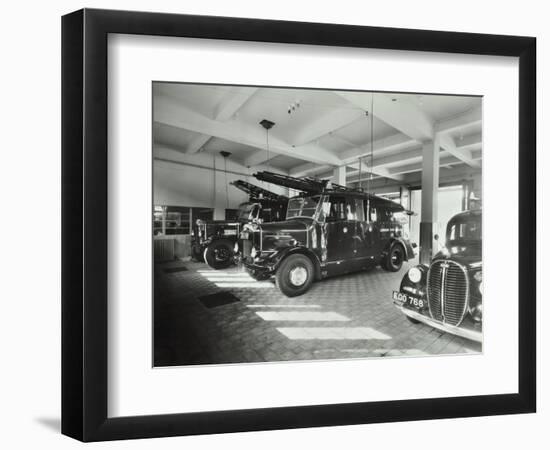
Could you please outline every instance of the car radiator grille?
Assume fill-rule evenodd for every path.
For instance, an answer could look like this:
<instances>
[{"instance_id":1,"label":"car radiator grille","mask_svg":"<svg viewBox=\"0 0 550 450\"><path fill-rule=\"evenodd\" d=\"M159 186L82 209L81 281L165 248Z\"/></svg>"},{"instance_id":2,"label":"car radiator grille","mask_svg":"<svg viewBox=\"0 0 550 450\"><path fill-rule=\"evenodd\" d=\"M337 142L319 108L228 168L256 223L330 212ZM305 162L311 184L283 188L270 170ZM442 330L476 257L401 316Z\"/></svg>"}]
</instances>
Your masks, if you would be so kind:
<instances>
[{"instance_id":1,"label":"car radiator grille","mask_svg":"<svg viewBox=\"0 0 550 450\"><path fill-rule=\"evenodd\" d=\"M428 273L428 300L430 313L433 319L455 326L460 325L467 311L469 291L469 283L466 269L461 265L453 261L433 261Z\"/></svg>"}]
</instances>

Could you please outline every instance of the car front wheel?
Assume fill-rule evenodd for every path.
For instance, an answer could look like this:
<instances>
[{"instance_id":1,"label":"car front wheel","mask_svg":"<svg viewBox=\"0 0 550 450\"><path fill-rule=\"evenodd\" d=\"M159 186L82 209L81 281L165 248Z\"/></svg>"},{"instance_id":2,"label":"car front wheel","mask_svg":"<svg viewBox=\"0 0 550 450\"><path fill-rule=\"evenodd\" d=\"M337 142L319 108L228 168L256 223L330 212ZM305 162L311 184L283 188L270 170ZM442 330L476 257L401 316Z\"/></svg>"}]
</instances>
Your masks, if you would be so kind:
<instances>
[{"instance_id":1,"label":"car front wheel","mask_svg":"<svg viewBox=\"0 0 550 450\"><path fill-rule=\"evenodd\" d=\"M218 270L228 268L233 262L234 255L233 248L233 244L227 240L218 240L211 243L204 251L204 260L212 269Z\"/></svg>"},{"instance_id":2,"label":"car front wheel","mask_svg":"<svg viewBox=\"0 0 550 450\"><path fill-rule=\"evenodd\" d=\"M283 294L288 297L293 297L301 295L308 291L314 279L314 267L312 262L307 256L296 254L288 257L282 262L276 274L276 285Z\"/></svg>"}]
</instances>

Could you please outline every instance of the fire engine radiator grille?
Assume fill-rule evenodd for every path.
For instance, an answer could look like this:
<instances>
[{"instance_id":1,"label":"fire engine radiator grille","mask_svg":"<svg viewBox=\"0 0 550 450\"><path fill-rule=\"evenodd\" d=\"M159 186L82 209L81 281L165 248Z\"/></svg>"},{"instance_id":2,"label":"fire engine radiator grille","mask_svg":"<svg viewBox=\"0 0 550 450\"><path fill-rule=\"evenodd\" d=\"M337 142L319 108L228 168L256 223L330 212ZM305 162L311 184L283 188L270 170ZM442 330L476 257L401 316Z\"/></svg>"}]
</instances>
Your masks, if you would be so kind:
<instances>
[{"instance_id":1,"label":"fire engine radiator grille","mask_svg":"<svg viewBox=\"0 0 550 450\"><path fill-rule=\"evenodd\" d=\"M469 291L469 283L466 269L461 265L453 261L435 261L431 266L428 273L428 298L430 313L433 319L446 323L450 325L457 326L461 323L467 311Z\"/></svg>"}]
</instances>

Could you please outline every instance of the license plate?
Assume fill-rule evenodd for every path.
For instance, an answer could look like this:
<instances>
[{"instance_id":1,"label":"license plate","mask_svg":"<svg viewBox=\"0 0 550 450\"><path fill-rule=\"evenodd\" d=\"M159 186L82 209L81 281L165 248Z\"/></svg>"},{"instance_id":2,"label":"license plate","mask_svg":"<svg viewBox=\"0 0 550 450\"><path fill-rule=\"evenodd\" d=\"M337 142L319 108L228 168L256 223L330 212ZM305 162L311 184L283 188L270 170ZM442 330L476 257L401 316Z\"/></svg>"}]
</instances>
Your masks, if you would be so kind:
<instances>
[{"instance_id":1,"label":"license plate","mask_svg":"<svg viewBox=\"0 0 550 450\"><path fill-rule=\"evenodd\" d=\"M426 305L426 301L398 291L393 291L392 297L394 301L398 301L402 303L406 303L411 306L417 308L422 308Z\"/></svg>"},{"instance_id":2,"label":"license plate","mask_svg":"<svg viewBox=\"0 0 550 450\"><path fill-rule=\"evenodd\" d=\"M233 229L225 229L223 233L224 235L228 236L232 235L236 235L237 233L237 231Z\"/></svg>"}]
</instances>

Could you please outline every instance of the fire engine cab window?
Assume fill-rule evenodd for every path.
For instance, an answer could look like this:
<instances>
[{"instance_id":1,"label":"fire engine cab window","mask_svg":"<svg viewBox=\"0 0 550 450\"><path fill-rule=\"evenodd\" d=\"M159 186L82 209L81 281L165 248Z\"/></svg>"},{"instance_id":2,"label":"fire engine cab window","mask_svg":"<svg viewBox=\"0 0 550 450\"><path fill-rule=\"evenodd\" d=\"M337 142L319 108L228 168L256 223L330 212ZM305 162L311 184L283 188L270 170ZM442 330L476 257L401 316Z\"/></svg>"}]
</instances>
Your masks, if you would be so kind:
<instances>
[{"instance_id":1,"label":"fire engine cab window","mask_svg":"<svg viewBox=\"0 0 550 450\"><path fill-rule=\"evenodd\" d=\"M362 218L362 210L358 210L357 205L355 199L348 199L336 197L330 198L330 207L328 217L326 218L330 221L344 220L348 221L361 220L360 215Z\"/></svg>"},{"instance_id":2,"label":"fire engine cab window","mask_svg":"<svg viewBox=\"0 0 550 450\"><path fill-rule=\"evenodd\" d=\"M330 209L327 218L329 221L346 220L346 204L345 199L341 198L336 198L334 197L330 199Z\"/></svg>"},{"instance_id":3,"label":"fire engine cab window","mask_svg":"<svg viewBox=\"0 0 550 450\"><path fill-rule=\"evenodd\" d=\"M376 222L377 220L377 208L375 207L371 207L369 213L369 220L372 222Z\"/></svg>"},{"instance_id":4,"label":"fire engine cab window","mask_svg":"<svg viewBox=\"0 0 550 450\"><path fill-rule=\"evenodd\" d=\"M318 195L313 197L296 197L289 200L287 212L287 218L298 217L308 217L312 218L315 214L320 197Z\"/></svg>"},{"instance_id":5,"label":"fire engine cab window","mask_svg":"<svg viewBox=\"0 0 550 450\"><path fill-rule=\"evenodd\" d=\"M361 199L357 198L356 200L355 198L356 219L356 220L360 221L364 221L365 220L364 217L363 202Z\"/></svg>"}]
</instances>

